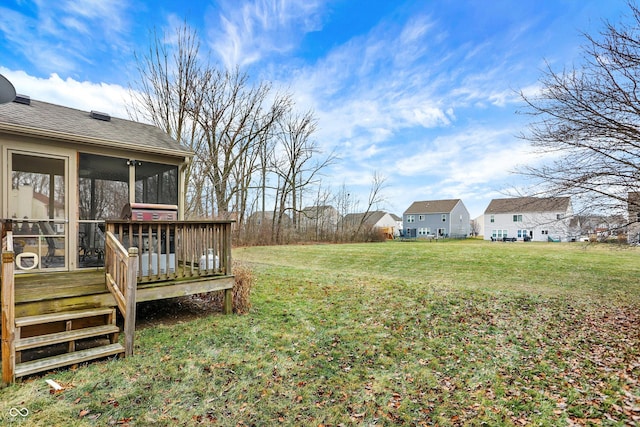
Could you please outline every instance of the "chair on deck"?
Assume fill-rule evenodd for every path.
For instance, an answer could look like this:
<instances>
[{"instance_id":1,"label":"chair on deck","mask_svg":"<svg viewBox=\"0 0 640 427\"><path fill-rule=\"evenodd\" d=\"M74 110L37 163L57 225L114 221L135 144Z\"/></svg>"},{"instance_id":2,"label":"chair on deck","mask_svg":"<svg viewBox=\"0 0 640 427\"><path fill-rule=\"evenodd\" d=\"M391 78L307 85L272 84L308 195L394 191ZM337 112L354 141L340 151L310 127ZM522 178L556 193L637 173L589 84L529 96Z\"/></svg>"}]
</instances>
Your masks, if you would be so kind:
<instances>
[{"instance_id":1,"label":"chair on deck","mask_svg":"<svg viewBox=\"0 0 640 427\"><path fill-rule=\"evenodd\" d=\"M56 244L55 240L52 236L57 235L49 223L43 221L39 221L40 231L44 236L48 247L46 256L43 258L43 262L46 264L50 263L55 255L56 249Z\"/></svg>"}]
</instances>

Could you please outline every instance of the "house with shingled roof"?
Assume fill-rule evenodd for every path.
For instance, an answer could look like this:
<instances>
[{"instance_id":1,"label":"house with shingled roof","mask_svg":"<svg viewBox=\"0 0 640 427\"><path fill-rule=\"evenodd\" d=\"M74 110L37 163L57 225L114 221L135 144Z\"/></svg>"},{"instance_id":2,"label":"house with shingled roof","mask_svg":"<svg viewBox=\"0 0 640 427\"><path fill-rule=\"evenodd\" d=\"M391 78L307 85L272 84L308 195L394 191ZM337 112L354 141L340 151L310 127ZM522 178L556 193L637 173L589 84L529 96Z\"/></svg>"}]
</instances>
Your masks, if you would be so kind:
<instances>
[{"instance_id":1,"label":"house with shingled roof","mask_svg":"<svg viewBox=\"0 0 640 427\"><path fill-rule=\"evenodd\" d=\"M83 111L32 99L19 94L11 101L0 104L0 219L2 263L0 298L2 384L10 384L18 378L107 357L134 354L136 303L220 291L224 292L224 313L232 313L234 278L231 267L231 220L184 220L186 169L194 153L155 126L115 117L96 111ZM122 319L122 329L116 321L118 311Z\"/></svg>"},{"instance_id":2,"label":"house with shingled roof","mask_svg":"<svg viewBox=\"0 0 640 427\"><path fill-rule=\"evenodd\" d=\"M546 198L530 197L493 199L484 212L484 240L502 240L509 239L539 241L571 241L577 232L573 230L572 225L573 212L570 197L550 197Z\"/></svg>"},{"instance_id":3,"label":"house with shingled roof","mask_svg":"<svg viewBox=\"0 0 640 427\"><path fill-rule=\"evenodd\" d=\"M419 201L413 202L411 206L403 213L403 218L404 236L408 238L465 238L469 236L470 230L470 214L461 199L449 199L447 200L437 200Z\"/></svg>"},{"instance_id":4,"label":"house with shingled roof","mask_svg":"<svg viewBox=\"0 0 640 427\"><path fill-rule=\"evenodd\" d=\"M341 215L335 207L328 205L314 205L306 207L300 212L298 217L300 230L306 232L315 234L316 238L329 235L335 232Z\"/></svg>"},{"instance_id":5,"label":"house with shingled roof","mask_svg":"<svg viewBox=\"0 0 640 427\"><path fill-rule=\"evenodd\" d=\"M363 227L367 227L369 229L378 229L389 239L393 239L397 231L397 222L392 214L382 211L373 211L365 213L353 213L345 215L340 222L338 226L340 230L346 230L355 231Z\"/></svg>"}]
</instances>

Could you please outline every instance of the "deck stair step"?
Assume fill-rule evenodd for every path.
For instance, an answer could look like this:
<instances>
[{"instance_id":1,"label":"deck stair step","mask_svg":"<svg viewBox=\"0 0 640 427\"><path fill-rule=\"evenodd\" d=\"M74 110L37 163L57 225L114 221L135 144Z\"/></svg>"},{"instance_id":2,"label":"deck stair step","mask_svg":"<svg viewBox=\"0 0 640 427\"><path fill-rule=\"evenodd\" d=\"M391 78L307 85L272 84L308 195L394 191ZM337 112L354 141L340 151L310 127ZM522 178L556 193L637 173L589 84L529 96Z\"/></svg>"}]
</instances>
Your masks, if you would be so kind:
<instances>
[{"instance_id":1,"label":"deck stair step","mask_svg":"<svg viewBox=\"0 0 640 427\"><path fill-rule=\"evenodd\" d=\"M82 310L70 311L38 315L16 318L15 323L16 327L21 327L42 324L63 321L92 317L103 315L114 314L114 309L109 307L105 308L101 308Z\"/></svg>"},{"instance_id":2,"label":"deck stair step","mask_svg":"<svg viewBox=\"0 0 640 427\"><path fill-rule=\"evenodd\" d=\"M116 312L114 307L102 307L96 308L52 313L15 318L15 378L20 377L119 354L124 353L124 347L118 343L119 328L116 324ZM27 352L41 347L47 352L46 347L67 343L66 353L59 355L41 358L20 363L25 354L29 357L38 356L40 352ZM77 343L85 339L83 346L89 345L94 347L76 351ZM109 342L106 346L102 340L87 341L89 338L108 338Z\"/></svg>"},{"instance_id":3,"label":"deck stair step","mask_svg":"<svg viewBox=\"0 0 640 427\"><path fill-rule=\"evenodd\" d=\"M99 326L91 327L68 331L35 336L16 340L15 347L17 351L57 344L89 338L119 333L119 327L115 325L103 325Z\"/></svg>"},{"instance_id":4,"label":"deck stair step","mask_svg":"<svg viewBox=\"0 0 640 427\"><path fill-rule=\"evenodd\" d=\"M15 377L20 377L71 365L120 354L124 352L124 347L118 343L67 353L57 356L49 357L27 362L16 364L15 373Z\"/></svg>"}]
</instances>

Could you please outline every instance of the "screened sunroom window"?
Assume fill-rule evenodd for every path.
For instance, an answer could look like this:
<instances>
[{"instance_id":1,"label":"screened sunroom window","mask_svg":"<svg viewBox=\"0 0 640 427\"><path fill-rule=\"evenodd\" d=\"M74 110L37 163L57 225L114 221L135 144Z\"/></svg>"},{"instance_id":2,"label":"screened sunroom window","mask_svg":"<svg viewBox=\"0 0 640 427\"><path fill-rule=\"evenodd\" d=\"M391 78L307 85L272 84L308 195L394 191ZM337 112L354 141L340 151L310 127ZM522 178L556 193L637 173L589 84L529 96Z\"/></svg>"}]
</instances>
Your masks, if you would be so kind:
<instances>
[{"instance_id":1,"label":"screened sunroom window","mask_svg":"<svg viewBox=\"0 0 640 427\"><path fill-rule=\"evenodd\" d=\"M84 153L79 154L79 182L78 261L78 267L104 266L104 220L109 219L118 219L122 217L123 207L132 200L139 203L178 204L178 166ZM135 190L134 194L130 196L130 189ZM134 176L136 181L130 182Z\"/></svg>"},{"instance_id":2,"label":"screened sunroom window","mask_svg":"<svg viewBox=\"0 0 640 427\"><path fill-rule=\"evenodd\" d=\"M153 203L178 205L178 170L177 166L147 162L136 162L135 171L136 182L135 186L135 201L141 203Z\"/></svg>"}]
</instances>

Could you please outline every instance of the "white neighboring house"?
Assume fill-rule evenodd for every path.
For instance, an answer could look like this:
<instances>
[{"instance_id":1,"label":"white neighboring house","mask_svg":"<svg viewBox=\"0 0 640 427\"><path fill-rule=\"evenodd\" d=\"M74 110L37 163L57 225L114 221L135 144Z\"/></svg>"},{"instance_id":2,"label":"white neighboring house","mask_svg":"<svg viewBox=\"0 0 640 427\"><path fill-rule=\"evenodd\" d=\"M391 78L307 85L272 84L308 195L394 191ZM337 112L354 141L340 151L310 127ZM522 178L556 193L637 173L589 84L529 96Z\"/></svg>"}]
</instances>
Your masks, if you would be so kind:
<instances>
[{"instance_id":1,"label":"white neighboring house","mask_svg":"<svg viewBox=\"0 0 640 427\"><path fill-rule=\"evenodd\" d=\"M395 220L394 237L395 238L400 236L400 231L403 230L403 222L402 218L396 215L397 214L390 213L391 217Z\"/></svg>"},{"instance_id":2,"label":"white neighboring house","mask_svg":"<svg viewBox=\"0 0 640 427\"><path fill-rule=\"evenodd\" d=\"M575 237L571 226L573 213L570 197L553 197L547 198L523 197L521 198L493 199L484 212L484 240L501 240L505 238L521 240L544 241L569 241Z\"/></svg>"},{"instance_id":3,"label":"white neighboring house","mask_svg":"<svg viewBox=\"0 0 640 427\"><path fill-rule=\"evenodd\" d=\"M471 231L472 235L479 236L483 236L485 235L484 230L484 215L479 215L479 216L473 219L472 222L471 227Z\"/></svg>"},{"instance_id":4,"label":"white neighboring house","mask_svg":"<svg viewBox=\"0 0 640 427\"><path fill-rule=\"evenodd\" d=\"M397 219L393 215L383 211L374 211L366 213L358 213L348 214L344 216L339 225L339 229L353 231L359 229L362 225L373 229L379 229L388 239L393 239L397 232Z\"/></svg>"}]
</instances>

